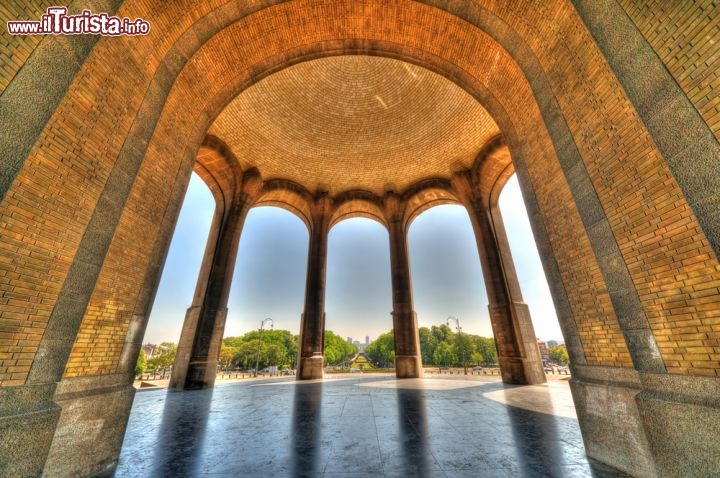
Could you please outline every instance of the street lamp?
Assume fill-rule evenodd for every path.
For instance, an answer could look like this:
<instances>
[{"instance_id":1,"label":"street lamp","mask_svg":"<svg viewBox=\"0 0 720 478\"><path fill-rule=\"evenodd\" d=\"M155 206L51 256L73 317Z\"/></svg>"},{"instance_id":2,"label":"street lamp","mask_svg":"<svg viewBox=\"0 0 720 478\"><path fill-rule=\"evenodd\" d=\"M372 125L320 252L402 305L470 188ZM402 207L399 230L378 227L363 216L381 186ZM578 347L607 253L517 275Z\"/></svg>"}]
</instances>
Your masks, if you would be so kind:
<instances>
[{"instance_id":1,"label":"street lamp","mask_svg":"<svg viewBox=\"0 0 720 478\"><path fill-rule=\"evenodd\" d=\"M448 317L446 322L449 327L451 321L455 321L456 328L458 335L458 342L460 346L461 360L463 364L464 370L464 374L468 375L467 364L465 357L465 348L462 339L461 332L462 334L462 329L459 322L459 319L453 316Z\"/></svg>"},{"instance_id":2,"label":"street lamp","mask_svg":"<svg viewBox=\"0 0 720 478\"><path fill-rule=\"evenodd\" d=\"M258 375L259 357L261 345L261 339L263 328L266 322L270 322L271 326L271 331L274 325L274 324L273 320L271 318L267 318L261 321L261 325L259 331L258 345L256 354L256 358L255 377Z\"/></svg>"}]
</instances>

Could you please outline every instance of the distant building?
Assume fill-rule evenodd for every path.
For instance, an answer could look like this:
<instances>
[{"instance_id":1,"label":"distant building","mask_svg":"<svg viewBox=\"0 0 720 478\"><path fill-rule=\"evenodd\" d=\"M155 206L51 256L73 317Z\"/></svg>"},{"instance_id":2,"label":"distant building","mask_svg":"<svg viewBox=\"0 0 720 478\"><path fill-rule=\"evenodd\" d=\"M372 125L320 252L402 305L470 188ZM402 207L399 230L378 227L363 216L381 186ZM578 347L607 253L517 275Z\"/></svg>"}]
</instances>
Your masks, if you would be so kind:
<instances>
[{"instance_id":1,"label":"distant building","mask_svg":"<svg viewBox=\"0 0 720 478\"><path fill-rule=\"evenodd\" d=\"M146 357L146 359L150 359L160 354L161 350L159 345L147 343L147 344L142 345L142 349L145 353Z\"/></svg>"},{"instance_id":2,"label":"distant building","mask_svg":"<svg viewBox=\"0 0 720 478\"><path fill-rule=\"evenodd\" d=\"M353 342L353 341L352 337L349 337L348 335L347 339L347 343L348 343L352 344Z\"/></svg>"},{"instance_id":3,"label":"distant building","mask_svg":"<svg viewBox=\"0 0 720 478\"><path fill-rule=\"evenodd\" d=\"M543 364L547 364L549 361L549 355L548 346L549 345L539 339L538 338L537 343L538 348Z\"/></svg>"},{"instance_id":4,"label":"distant building","mask_svg":"<svg viewBox=\"0 0 720 478\"><path fill-rule=\"evenodd\" d=\"M559 342L555 340L551 340L547 341L547 346L548 348L558 346L559 344Z\"/></svg>"},{"instance_id":5,"label":"distant building","mask_svg":"<svg viewBox=\"0 0 720 478\"><path fill-rule=\"evenodd\" d=\"M370 340L369 336L366 336L365 339L365 344L366 346L370 344Z\"/></svg>"}]
</instances>

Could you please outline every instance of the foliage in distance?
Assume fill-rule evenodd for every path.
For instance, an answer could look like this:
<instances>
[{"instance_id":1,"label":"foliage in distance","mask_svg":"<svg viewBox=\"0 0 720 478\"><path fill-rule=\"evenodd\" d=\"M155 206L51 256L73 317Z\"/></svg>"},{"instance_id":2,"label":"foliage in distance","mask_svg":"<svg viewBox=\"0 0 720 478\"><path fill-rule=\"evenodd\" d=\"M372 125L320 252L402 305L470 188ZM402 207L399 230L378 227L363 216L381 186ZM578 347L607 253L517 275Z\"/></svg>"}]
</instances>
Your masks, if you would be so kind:
<instances>
[{"instance_id":1,"label":"foliage in distance","mask_svg":"<svg viewBox=\"0 0 720 478\"><path fill-rule=\"evenodd\" d=\"M251 331L240 337L226 337L222 342L219 361L222 369L254 369L256 362L259 369L275 366L279 369L294 369L297 359L299 337L286 330L265 330L261 331ZM326 365L336 365L352 358L358 351L357 347L349 343L331 331L326 331L324 338L324 359Z\"/></svg>"},{"instance_id":2,"label":"foliage in distance","mask_svg":"<svg viewBox=\"0 0 720 478\"><path fill-rule=\"evenodd\" d=\"M136 363L135 374L137 376L147 372L149 373L167 371L174 363L177 350L177 345L170 342L163 342L159 345L153 347L157 353L152 358L148 359L145 351L142 347Z\"/></svg>"},{"instance_id":3,"label":"foliage in distance","mask_svg":"<svg viewBox=\"0 0 720 478\"><path fill-rule=\"evenodd\" d=\"M433 366L491 365L498 364L498 356L494 339L463 333L456 333L446 324L436 326L419 328L420 345L423 365ZM366 348L366 353L370 360L381 367L391 367L395 360L394 345L394 334L392 330L381 335Z\"/></svg>"}]
</instances>

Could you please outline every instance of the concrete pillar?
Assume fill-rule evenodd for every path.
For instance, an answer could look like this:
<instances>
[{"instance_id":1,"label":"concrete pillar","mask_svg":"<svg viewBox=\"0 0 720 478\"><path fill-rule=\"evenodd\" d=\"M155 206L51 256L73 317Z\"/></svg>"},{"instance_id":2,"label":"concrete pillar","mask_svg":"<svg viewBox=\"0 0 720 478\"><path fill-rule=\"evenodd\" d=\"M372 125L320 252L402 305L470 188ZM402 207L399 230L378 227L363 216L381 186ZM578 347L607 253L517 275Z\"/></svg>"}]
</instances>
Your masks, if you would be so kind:
<instances>
[{"instance_id":1,"label":"concrete pillar","mask_svg":"<svg viewBox=\"0 0 720 478\"><path fill-rule=\"evenodd\" d=\"M389 193L385 199L386 217L388 221L393 305L393 322L395 353L396 378L418 378L422 376L422 367L417 319L413 304L406 231L404 217L403 205L395 194Z\"/></svg>"},{"instance_id":2,"label":"concrete pillar","mask_svg":"<svg viewBox=\"0 0 720 478\"><path fill-rule=\"evenodd\" d=\"M453 184L468 211L476 237L489 303L490 318L497 346L501 371L504 382L514 384L533 384L542 383L546 381L528 306L523 301L512 258L503 222L496 203L488 199L483 200L479 192L474 190L466 176L457 174L453 179Z\"/></svg>"},{"instance_id":3,"label":"concrete pillar","mask_svg":"<svg viewBox=\"0 0 720 478\"><path fill-rule=\"evenodd\" d=\"M332 203L326 193L322 193L315 201L311 208L312 221L310 235L307 273L304 311L301 319L299 351L297 374L297 380L322 379L323 367L325 317L324 309L328 235Z\"/></svg>"},{"instance_id":4,"label":"concrete pillar","mask_svg":"<svg viewBox=\"0 0 720 478\"><path fill-rule=\"evenodd\" d=\"M258 176L247 176L242 190L227 208L219 205L214 218L192 305L187 311L169 387L178 390L211 388L214 384L227 312L227 305L240 238L245 218L260 189L261 181Z\"/></svg>"}]
</instances>

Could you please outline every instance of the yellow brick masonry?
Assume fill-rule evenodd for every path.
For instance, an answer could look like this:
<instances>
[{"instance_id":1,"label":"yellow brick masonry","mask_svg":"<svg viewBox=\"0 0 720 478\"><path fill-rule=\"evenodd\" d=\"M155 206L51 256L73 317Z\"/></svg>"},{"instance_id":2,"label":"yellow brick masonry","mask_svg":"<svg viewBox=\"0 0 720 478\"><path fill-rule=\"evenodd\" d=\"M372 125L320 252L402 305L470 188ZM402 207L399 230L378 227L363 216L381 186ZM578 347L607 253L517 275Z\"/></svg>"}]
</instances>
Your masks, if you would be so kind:
<instances>
[{"instance_id":1,"label":"yellow brick masonry","mask_svg":"<svg viewBox=\"0 0 720 478\"><path fill-rule=\"evenodd\" d=\"M533 146L535 154L526 160L589 364L630 367L629 356L596 261L527 81L506 51L470 24L415 1L328 1L283 3L241 19L213 38L192 59L173 86L107 256L66 369L66 377L114 373L162 217L181 158L203 139L196 119L215 114L237 93L257 80L258 72L282 67L296 48L317 56L343 47L342 39L363 39L368 53L395 47L394 55L411 59L437 71L473 76L500 102L516 129ZM564 2L519 2L485 2L490 9L523 37L542 65L584 161L648 317L669 372L717 376L720 351L720 269L708 243L655 145L572 7ZM30 154L0 208L0 385L22 384L83 233L154 71L179 35L215 5L203 2L130 2L124 2L120 15L146 18L153 25L149 37L100 39ZM692 41L669 57L654 39L645 33L717 135L717 103L705 93L710 74L716 53L700 52ZM7 86L15 69L2 67L0 73ZM686 56L685 70L669 59ZM701 18L703 9L684 14ZM700 27L690 18L691 32Z\"/></svg>"}]
</instances>

